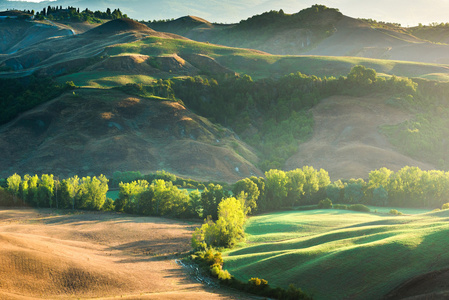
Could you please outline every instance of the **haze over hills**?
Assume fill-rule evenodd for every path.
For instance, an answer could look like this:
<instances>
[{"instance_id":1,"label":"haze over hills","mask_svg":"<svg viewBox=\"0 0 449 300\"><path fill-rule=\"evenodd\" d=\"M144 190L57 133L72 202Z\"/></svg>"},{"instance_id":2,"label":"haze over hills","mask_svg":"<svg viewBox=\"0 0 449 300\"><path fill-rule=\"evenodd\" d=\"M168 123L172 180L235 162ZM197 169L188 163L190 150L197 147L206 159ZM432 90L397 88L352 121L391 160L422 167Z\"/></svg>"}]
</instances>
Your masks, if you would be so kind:
<instances>
[{"instance_id":1,"label":"haze over hills","mask_svg":"<svg viewBox=\"0 0 449 300\"><path fill-rule=\"evenodd\" d=\"M171 21L150 23L149 26L159 31L176 33L198 41L215 43L230 46L257 49L273 54L287 55L306 55L347 56L435 63L449 63L449 46L445 44L436 44L412 35L407 29L387 28L376 27L366 21L348 17L334 9L324 9L319 6L314 6L291 15L273 11L252 17L237 24L224 25L214 24L196 17L184 17Z\"/></svg>"},{"instance_id":2,"label":"haze over hills","mask_svg":"<svg viewBox=\"0 0 449 300\"><path fill-rule=\"evenodd\" d=\"M25 77L31 74L53 77L60 82L73 81L76 85L88 88L63 95L59 98L24 114L14 121L2 126L0 130L3 140L1 147L5 153L1 177L13 172L49 172L55 169L60 175L79 174L113 173L115 169L148 172L164 168L180 175L229 181L262 173L260 147L264 147L264 120L256 109L246 108L249 114L241 116L247 123L238 126L223 119L220 124L238 130L238 134L219 127L215 117L206 122L198 111L171 109L174 100L181 102L189 97L182 92L175 95L180 99L169 99L167 95L153 95L148 100L140 94L124 94L124 90L113 89L127 85L152 85L163 79L178 78L182 81L187 76L205 76L211 78L227 78L237 73L250 75L254 78L276 80L290 73L299 71L305 74L326 77L346 76L354 65L362 65L372 68L387 78L393 75L398 76L445 79L449 77L449 68L443 64L427 64L402 61L370 59L371 57L438 62L445 61L447 45L431 44L409 34L392 30L373 28L366 22L346 17L337 10L317 5L293 15L272 12L251 18L237 25L217 25L200 18L188 16L174 21L151 23L152 29L141 23L127 19L117 19L74 35L70 23L31 21L5 19L0 22L4 29L12 32L4 42L7 53L0 55L0 77ZM334 129L333 135L345 137L344 142L336 145L330 135L324 144L320 144L321 124L317 124L309 142L301 146L298 151L292 147L276 166L294 169L313 162L315 166L331 171L332 178L366 177L370 170L386 166L396 170L410 164L426 169L435 168L435 162L405 155L376 130L377 126L392 125L413 120L413 114L403 111L407 117L393 122L385 120L369 126L362 122L341 126L346 119L343 109L333 124L327 124ZM219 42L227 42L274 52L279 51L284 54L297 54L298 49L311 53L342 55L350 54L357 57L272 55L266 52L195 42L187 37L206 40L214 38ZM359 135L347 135L347 126L368 126L361 132L370 132L377 137L370 141L361 141ZM142 109L142 115L122 116L119 107L122 102L135 104ZM164 115L174 113L173 119L155 120L149 111L166 111ZM33 28L32 39L13 29L22 22L24 28ZM259 136L260 140L254 149L238 139L251 140L251 136ZM363 112L362 119L379 118L375 108ZM336 158L336 152L354 160L354 164L346 164ZM66 107L75 117L71 120L59 117ZM88 99L92 104L82 113L75 110ZM67 128L76 128L79 138L68 138ZM343 96L338 102L349 108L353 100ZM317 160L304 158L322 151L331 155L323 155ZM211 95L198 95L204 105L210 103ZM197 149L197 159L189 155L190 149ZM364 95L358 101L371 101L371 95ZM28 137L18 149L15 141ZM249 101L261 101L246 95L240 97ZM395 109L385 105L385 113L393 113ZM167 101L162 110L155 101ZM156 126L165 127L163 135L153 134L162 130ZM79 154L77 160L70 157L71 152ZM435 53L424 50L430 47L437 49ZM29 148L25 147L26 142L37 146ZM42 39L49 31L52 38ZM116 99L104 104L103 99ZM315 115L315 121L320 120L319 115ZM94 109L92 115L87 109ZM159 121L166 125L156 125Z\"/></svg>"},{"instance_id":3,"label":"haze over hills","mask_svg":"<svg viewBox=\"0 0 449 300\"><path fill-rule=\"evenodd\" d=\"M321 290L317 297L327 298L331 289L321 289L323 283L309 274L324 272L334 281L331 295L361 299L373 285L378 285L371 298L377 299L410 277L446 267L447 210L411 217L388 207L369 215L347 212L347 208L366 212L370 209L362 204L405 207L445 208L449 177L449 153L449 65L448 44L435 44L447 38L445 25L409 29L395 25L355 19L319 4L292 15L275 10L234 24L217 24L193 15L162 22L139 22L106 12L104 18L88 16L83 23L76 8L54 8L53 13L36 15L36 20L22 18L24 12L8 11L0 20L1 47L0 60L0 184L9 184L7 189L0 188L0 203L44 207L115 210L121 214L75 212L68 216L37 214L23 208L10 215L1 212L0 259L5 267L0 272L19 275L0 280L0 298L14 295L50 297L119 297L145 299L208 298L208 294L188 280L181 286L180 266L170 268L170 260L187 251L192 226L152 218L126 217L121 212L191 218L221 215L231 201L235 207L227 217L235 218L233 212L239 210L242 232L247 208L258 209L257 213L306 205L332 206L331 200L345 211L330 210L327 214L316 210L290 214L265 214L249 233L259 245L244 245L224 258L242 280L265 277L281 288L292 282ZM87 187L90 179L74 177L105 175L116 185L136 174L135 178L165 178L157 181L120 184L119 200L106 199L107 179L102 176L101 198ZM197 231L191 244L205 245L207 234L222 235L229 221L205 224L208 233ZM204 187L207 180L233 183L244 178L243 194L234 191L238 185L208 185L209 191L187 193L186 187ZM73 181L45 187L45 178L72 177ZM362 265L380 271L371 281ZM216 264L222 255L197 254ZM343 292L342 282L349 282L354 275L362 275ZM173 175L201 180L196 182L179 178L176 188ZM230 188L235 197L220 202ZM375 264L369 258L383 249ZM55 174L38 178L24 174ZM230 2L235 6L259 3L255 0L242 4ZM438 285L428 274L430 288ZM429 259L419 259L431 248ZM298 238L290 250L290 237ZM403 295L408 283L396 291ZM224 273L219 262L212 267ZM227 247L239 239L229 238ZM47 285L36 285L37 280L44 280ZM385 262L389 269L378 268ZM423 236L415 233L424 228ZM392 282L386 274L394 274Z\"/></svg>"}]
</instances>

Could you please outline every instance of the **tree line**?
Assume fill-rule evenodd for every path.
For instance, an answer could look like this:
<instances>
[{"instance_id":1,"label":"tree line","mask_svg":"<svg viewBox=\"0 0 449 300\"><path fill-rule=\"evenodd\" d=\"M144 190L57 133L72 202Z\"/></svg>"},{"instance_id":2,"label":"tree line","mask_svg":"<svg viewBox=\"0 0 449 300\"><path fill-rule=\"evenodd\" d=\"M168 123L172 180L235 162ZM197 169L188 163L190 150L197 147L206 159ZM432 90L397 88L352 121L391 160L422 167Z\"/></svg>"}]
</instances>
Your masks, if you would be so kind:
<instances>
[{"instance_id":1,"label":"tree line","mask_svg":"<svg viewBox=\"0 0 449 300\"><path fill-rule=\"evenodd\" d=\"M118 198L113 200L105 196L109 189L108 180L104 175L80 178L76 176L61 180L52 174L32 175L27 174L22 177L15 173L3 182L5 188L0 188L0 206L21 206L114 211L141 215L183 218L205 219L206 222L196 235L197 245L228 246L235 244L243 237L243 225L247 215L280 210L293 209L303 206L323 204L322 200L327 198L329 203L352 204L366 204L378 206L437 208L448 202L449 186L449 172L435 170L424 171L416 167L406 167L396 172L383 168L369 172L369 180L357 179L331 181L327 171L322 169L318 170L308 166L285 172L274 168L264 173L264 177L252 177L242 179L231 185L223 186L216 183L198 183L203 185L205 189L188 191L180 185L176 186L174 182L180 182L178 177L165 171L153 174L153 181L139 179L124 183L120 181Z\"/></svg>"},{"instance_id":2,"label":"tree line","mask_svg":"<svg viewBox=\"0 0 449 300\"><path fill-rule=\"evenodd\" d=\"M91 177L89 176L80 178L77 176L61 180L52 174L42 174L39 178L38 174L33 176L27 174L22 177L18 174L14 174L6 179L7 189L11 197L2 197L0 203L7 206L24 206L24 205L41 208L68 208L73 209L102 210L110 210L113 204L110 198L107 202L106 195L108 188L108 179L103 175Z\"/></svg>"},{"instance_id":3,"label":"tree line","mask_svg":"<svg viewBox=\"0 0 449 300\"><path fill-rule=\"evenodd\" d=\"M81 12L79 8L77 8L70 6L63 8L61 4L61 6L50 6L50 5L46 8L44 8L40 11L36 12L35 18L39 20L45 19L54 20L61 21L59 20L83 21L101 23L101 20L110 20L123 18L127 18L127 15L122 13L119 8L115 9L113 11L109 8L104 12L98 10L94 12L87 8ZM34 11L28 12L34 15Z\"/></svg>"},{"instance_id":4,"label":"tree line","mask_svg":"<svg viewBox=\"0 0 449 300\"><path fill-rule=\"evenodd\" d=\"M337 181L328 186L326 190L327 195L334 203L356 203L369 204L377 206L410 207L416 207L433 209L442 207L448 200L447 196L449 193L449 172L437 170L424 171L417 167L411 167L407 166L396 172L394 172L386 168L375 170L369 173L369 178L366 182L362 179L352 179L344 183L341 181Z\"/></svg>"},{"instance_id":5,"label":"tree line","mask_svg":"<svg viewBox=\"0 0 449 300\"><path fill-rule=\"evenodd\" d=\"M417 167L405 167L396 172L384 167L370 172L366 181L360 178L356 179L331 181L328 172L322 169L317 170L310 166L306 166L294 170L286 171L274 169L265 172L264 177L251 177L242 179L231 185L215 183L203 183L190 179L183 179L165 171L161 171L143 176L150 180L134 178L118 183L119 197L111 203L106 202L106 193L112 183L104 175L80 178L76 176L61 180L52 174L32 175L27 174L22 177L16 173L3 181L4 189L13 197L1 199L0 205L28 205L36 207L106 210L113 210L135 214L201 218L210 216L212 220L218 220L218 206L223 199L233 197L240 201L245 215L317 204L321 200L328 198L334 203L355 204L359 203L380 206L437 208L448 202L449 186L449 172L438 170L424 171ZM185 182L192 182L189 187L192 191L188 192Z\"/></svg>"}]
</instances>

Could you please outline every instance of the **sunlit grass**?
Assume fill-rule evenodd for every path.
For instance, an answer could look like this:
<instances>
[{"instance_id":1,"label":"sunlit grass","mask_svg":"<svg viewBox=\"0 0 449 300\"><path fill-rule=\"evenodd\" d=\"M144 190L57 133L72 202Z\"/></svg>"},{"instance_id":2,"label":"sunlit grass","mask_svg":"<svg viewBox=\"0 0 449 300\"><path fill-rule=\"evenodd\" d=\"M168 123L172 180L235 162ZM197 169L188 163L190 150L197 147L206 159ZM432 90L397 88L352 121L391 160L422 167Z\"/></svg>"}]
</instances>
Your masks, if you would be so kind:
<instances>
[{"instance_id":1,"label":"sunlit grass","mask_svg":"<svg viewBox=\"0 0 449 300\"><path fill-rule=\"evenodd\" d=\"M429 74L426 74L419 77L430 80L445 82L443 81L449 81L449 74L445 73L433 73Z\"/></svg>"},{"instance_id":2,"label":"sunlit grass","mask_svg":"<svg viewBox=\"0 0 449 300\"><path fill-rule=\"evenodd\" d=\"M73 81L76 86L84 87L101 88L109 88L118 86L122 86L128 84L141 84L148 85L154 82L156 78L151 76L131 74L127 75L120 72L81 72L63 76L58 78L59 82Z\"/></svg>"},{"instance_id":3,"label":"sunlit grass","mask_svg":"<svg viewBox=\"0 0 449 300\"><path fill-rule=\"evenodd\" d=\"M239 248L226 253L225 266L234 276L245 281L252 277L266 278L272 285L286 287L291 283L302 288L307 292L314 295L316 299L379 299L400 283L414 276L431 271L446 268L449 263L449 253L445 250L449 245L449 225L447 221L448 214L446 211L404 216L393 216L336 210L314 210L301 212L295 211L276 213L249 218L246 228L247 242Z\"/></svg>"},{"instance_id":4,"label":"sunlit grass","mask_svg":"<svg viewBox=\"0 0 449 300\"><path fill-rule=\"evenodd\" d=\"M241 74L247 74L256 79L282 75L300 71L305 74L310 75L333 77L346 76L354 65L361 65L374 69L380 74L410 77L424 77L433 74L441 74L437 78L446 80L445 76L449 76L448 70L446 65L376 59L353 57L308 56L274 55L265 54L259 51L221 46L187 40L167 39L155 37L150 37L140 41L109 47L107 51L109 55L119 55L123 53L130 53L154 56L170 55L175 53L181 56L185 55L196 54L208 55L224 66Z\"/></svg>"}]
</instances>

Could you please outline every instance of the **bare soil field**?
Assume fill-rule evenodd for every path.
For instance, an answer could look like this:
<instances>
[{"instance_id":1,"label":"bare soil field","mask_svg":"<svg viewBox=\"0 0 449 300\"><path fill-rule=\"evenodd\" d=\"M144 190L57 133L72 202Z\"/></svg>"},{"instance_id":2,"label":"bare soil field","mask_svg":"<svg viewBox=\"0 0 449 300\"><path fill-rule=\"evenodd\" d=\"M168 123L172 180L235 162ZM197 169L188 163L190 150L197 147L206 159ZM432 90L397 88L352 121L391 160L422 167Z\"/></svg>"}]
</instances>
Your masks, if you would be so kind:
<instances>
[{"instance_id":1,"label":"bare soil field","mask_svg":"<svg viewBox=\"0 0 449 300\"><path fill-rule=\"evenodd\" d=\"M400 109L386 103L387 98L380 96L355 97L345 96L333 96L324 100L312 110L315 121L314 133L312 139L300 145L298 152L287 161L285 169L292 169L306 165L327 170L332 180L356 178L367 178L370 171L384 167L396 171L406 166L417 166L424 170L435 169L431 165L415 160L398 152L379 131L379 126L386 124L398 124L412 117Z\"/></svg>"},{"instance_id":2,"label":"bare soil field","mask_svg":"<svg viewBox=\"0 0 449 300\"><path fill-rule=\"evenodd\" d=\"M232 291L214 289L203 285L193 280L187 272L174 261L176 257L189 251L191 234L196 225L167 219L152 217L136 217L123 214L107 213L58 211L50 210L16 209L6 210L0 209L0 299L46 299L89 298L110 299L118 297L126 299L242 299L246 296Z\"/></svg>"}]
</instances>

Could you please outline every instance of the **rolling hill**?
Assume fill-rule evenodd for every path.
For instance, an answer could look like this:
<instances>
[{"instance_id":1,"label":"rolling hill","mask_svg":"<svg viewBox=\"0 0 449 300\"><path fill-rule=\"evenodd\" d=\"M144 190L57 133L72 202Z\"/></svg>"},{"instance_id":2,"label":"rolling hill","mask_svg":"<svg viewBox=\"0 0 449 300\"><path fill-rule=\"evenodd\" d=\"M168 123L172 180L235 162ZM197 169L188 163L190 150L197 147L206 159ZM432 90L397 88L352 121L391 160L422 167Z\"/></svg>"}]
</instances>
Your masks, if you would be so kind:
<instances>
[{"instance_id":1,"label":"rolling hill","mask_svg":"<svg viewBox=\"0 0 449 300\"><path fill-rule=\"evenodd\" d=\"M182 39L182 37L156 32L142 24L128 19L119 19L107 23L79 35L73 35L66 37L59 37L48 39L41 39L38 45L34 43L19 51L9 55L0 56L0 68L8 71L3 76L25 76L38 71L42 72L46 75L55 76L85 67L94 58L101 54L107 46L114 45L120 43L128 43L150 36Z\"/></svg>"},{"instance_id":2,"label":"rolling hill","mask_svg":"<svg viewBox=\"0 0 449 300\"><path fill-rule=\"evenodd\" d=\"M215 299L248 299L244 294L226 291L215 291L197 282L179 265L175 263L176 258L189 250L189 241L194 225L160 218L142 217L134 217L121 214L105 213L101 214L85 212L74 214L48 210L19 209L21 210L0 210L0 299L27 299L92 298L113 299L117 296L124 299L196 299L200 298Z\"/></svg>"},{"instance_id":3,"label":"rolling hill","mask_svg":"<svg viewBox=\"0 0 449 300\"><path fill-rule=\"evenodd\" d=\"M51 173L61 177L112 174L116 171L139 171L144 174L162 169L183 177L231 182L250 176L263 176L262 169L276 163L289 170L309 165L328 170L333 180L368 176L369 171L385 166L394 171L408 165L426 170L436 168L435 159L445 163L446 130L433 130L431 121L446 129L449 106L445 95L446 85L429 79L449 81L449 45L429 43L404 31L376 27L366 21L349 18L334 9L315 6L295 14L272 11L232 25L215 24L192 15L171 21L142 23L128 19L118 19L96 26L77 23L79 30L73 32L69 23L0 19L0 28L5 37L0 56L0 77L27 83L33 75L62 83L71 82L78 86L24 112L0 127L0 178L16 173ZM260 277L279 287L293 282L318 298L378 299L388 293L403 294L422 276L427 280L447 268L447 212L398 217L335 211L283 212L252 218L247 225L248 243L226 254L226 266L238 279ZM151 218L131 218L109 214L37 215L27 210L18 210L9 217L0 212L0 261L6 268L0 268L0 297L32 296L49 297L123 297L146 299L220 297L204 291L188 280L182 282L180 268L166 260L175 252L185 254L192 225ZM420 134L432 133L426 156L410 155L390 139L407 133L405 142ZM380 77L370 70L349 79L348 74L357 64L374 69ZM261 152L271 148L280 158L262 164L267 155ZM414 150L419 151L423 140L417 140ZM18 97L13 106L29 98ZM416 81L426 88L416 90ZM437 153L443 156L428 160ZM395 76L415 78L403 80Z\"/></svg>"},{"instance_id":4,"label":"rolling hill","mask_svg":"<svg viewBox=\"0 0 449 300\"><path fill-rule=\"evenodd\" d=\"M448 45L444 44L437 44L427 41L440 42L445 42L444 35L435 41L436 37L428 38L429 34L425 34L421 31L406 28L401 30L377 27L364 20L355 19L342 14L337 10L317 5L294 14L289 15L282 12L272 11L252 17L239 23L226 25L214 24L196 17L183 17L172 21L149 23L148 25L156 30L180 34L194 40L236 47L250 48L280 55L309 55L332 56L346 56L434 63L441 63L445 64L449 62Z\"/></svg>"},{"instance_id":5,"label":"rolling hill","mask_svg":"<svg viewBox=\"0 0 449 300\"><path fill-rule=\"evenodd\" d=\"M191 76L227 77L237 73L250 75L256 79L270 78L275 80L289 73L300 71L306 74L330 77L346 76L354 65L364 65L374 69L383 76L431 77L436 76L443 80L449 76L449 68L445 65L351 57L307 56L291 56L271 55L257 50L243 49L198 42L170 33L161 33L133 20L118 18L80 34L49 38L11 54L0 55L0 76L8 78L30 75L49 76L62 83L69 81L86 88L70 93L24 114L14 121L1 127L2 140L0 147L5 153L2 163L5 167L0 175L5 177L15 172L50 172L58 175L112 173L117 170L138 170L145 173L163 168L180 175L221 180L231 182L244 177L261 174L257 164L260 158L258 151L240 142L238 136L196 115L184 117L195 121L186 123L178 111L193 113L181 106L175 109L166 102L135 97L111 88L127 85L152 84L157 80ZM432 165L406 156L393 146L372 127L360 130L373 134L375 139L360 141L360 134L347 135L347 128L366 126L360 122L343 126L339 126L348 120L346 110L358 103L372 102L372 95L355 100L350 97L339 97L342 108L335 116L334 123L316 123L315 133L311 141L301 146L295 154L287 160L285 168L293 169L309 163L330 171L332 178L366 177L368 171L385 165L396 171L409 163L428 170ZM148 127L146 114L127 116L117 111L117 104L134 98L143 111L157 110L166 115L167 132L160 136L154 135L161 120L155 118ZM185 22L209 28L211 24L199 18L188 17L172 25L181 28ZM374 109L361 112L361 119L379 119L379 113ZM324 144L319 139L328 126L332 127ZM106 113L116 116L120 122L109 121L102 115ZM63 118L61 114L67 107L74 119ZM335 148L335 136L344 136L345 140ZM379 107L385 107L384 112L396 113L381 103L387 99L379 99ZM395 121L384 121L372 126L396 125ZM193 137L180 131L192 130L196 132ZM338 12L329 9L328 14L341 17ZM159 108L160 103L166 103L165 108ZM115 99L107 103L101 99ZM316 151L324 154L316 158ZM317 113L314 120L321 120ZM193 148L197 154L191 155ZM260 122L254 115L253 120Z\"/></svg>"},{"instance_id":6,"label":"rolling hill","mask_svg":"<svg viewBox=\"0 0 449 300\"><path fill-rule=\"evenodd\" d=\"M386 215L366 214L337 210L313 210L301 212L281 212L263 215L251 218L246 226L248 242L240 247L226 253L224 268L241 280L247 280L252 277L265 278L270 285L286 287L291 283L302 288L307 293L313 295L315 299L381 299L388 294L387 299L404 299L408 296L414 299L443 299L449 290L444 280L449 260L446 250L447 242L446 236L449 229L446 222L448 215L446 211L396 217Z\"/></svg>"},{"instance_id":7,"label":"rolling hill","mask_svg":"<svg viewBox=\"0 0 449 300\"><path fill-rule=\"evenodd\" d=\"M314 133L311 139L300 145L298 152L288 159L285 165L286 169L294 169L300 166L309 164L317 168L322 168L329 172L332 180L337 180L341 178L367 178L368 172L387 166L391 169L398 170L405 166L417 166L424 170L436 169L433 165L412 158L399 152L378 129L384 125L401 123L412 118L411 114L404 110L388 104L388 97L375 96L359 97L336 96L325 99L312 109L314 116L315 124Z\"/></svg>"},{"instance_id":8,"label":"rolling hill","mask_svg":"<svg viewBox=\"0 0 449 300\"><path fill-rule=\"evenodd\" d=\"M0 44L0 57L4 54L12 54L18 51L29 47L46 39L56 37L73 35L72 30L51 22L29 22L22 19L7 18L0 20L0 31L2 34L2 41Z\"/></svg>"},{"instance_id":9,"label":"rolling hill","mask_svg":"<svg viewBox=\"0 0 449 300\"><path fill-rule=\"evenodd\" d=\"M26 173L53 173L61 176L102 174L111 175L116 171L140 171L144 173L163 169L180 175L202 179L214 178L215 180L234 181L240 178L262 174L255 166L257 158L247 146L236 138L233 132L215 125L206 119L194 114L179 103L156 97L152 99L133 97L116 90L103 90L81 89L71 93L64 94L60 97L25 113L15 120L0 128L0 149L6 154L1 159L2 169L0 175L6 177L15 172ZM245 150L241 152L243 156L236 153L231 144Z\"/></svg>"}]
</instances>

